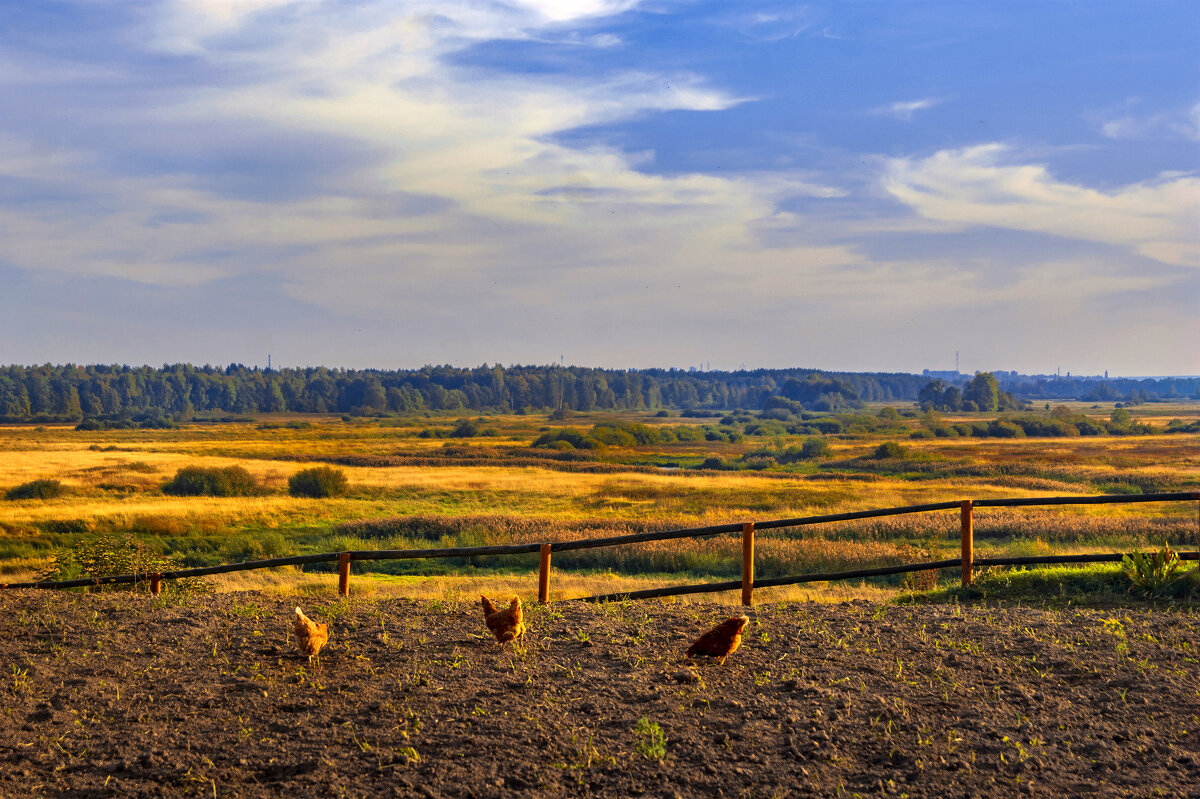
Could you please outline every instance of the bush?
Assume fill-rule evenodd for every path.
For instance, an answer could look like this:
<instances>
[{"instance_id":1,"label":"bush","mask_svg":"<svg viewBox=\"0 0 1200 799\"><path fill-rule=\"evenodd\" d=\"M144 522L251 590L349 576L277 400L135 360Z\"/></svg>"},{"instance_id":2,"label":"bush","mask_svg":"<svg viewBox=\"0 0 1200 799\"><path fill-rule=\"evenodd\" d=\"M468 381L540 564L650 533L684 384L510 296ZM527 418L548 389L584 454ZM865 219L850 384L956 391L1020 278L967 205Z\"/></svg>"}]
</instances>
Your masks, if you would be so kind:
<instances>
[{"instance_id":1,"label":"bush","mask_svg":"<svg viewBox=\"0 0 1200 799\"><path fill-rule=\"evenodd\" d=\"M994 420L988 424L988 434L993 437L1004 438L1014 438L1025 437L1025 431L1019 426L1011 421L1001 420Z\"/></svg>"},{"instance_id":2,"label":"bush","mask_svg":"<svg viewBox=\"0 0 1200 799\"><path fill-rule=\"evenodd\" d=\"M577 430L568 428L546 433L539 437L532 443L531 447L547 447L555 449L565 449L557 442L564 442L570 446L566 448L585 449L599 449L603 447L602 443L591 437L584 434Z\"/></svg>"},{"instance_id":3,"label":"bush","mask_svg":"<svg viewBox=\"0 0 1200 799\"><path fill-rule=\"evenodd\" d=\"M1181 563L1176 552L1172 550L1168 544L1164 543L1163 549L1144 554L1136 550L1130 555L1122 556L1122 569L1133 584L1147 593L1159 593L1166 592L1182 579L1187 573L1176 574L1181 568Z\"/></svg>"},{"instance_id":4,"label":"bush","mask_svg":"<svg viewBox=\"0 0 1200 799\"><path fill-rule=\"evenodd\" d=\"M449 436L453 438L468 438L478 436L480 432L478 423L469 419L458 419L454 428L450 431Z\"/></svg>"},{"instance_id":5,"label":"bush","mask_svg":"<svg viewBox=\"0 0 1200 799\"><path fill-rule=\"evenodd\" d=\"M216 467L187 466L178 470L173 478L163 486L164 493L179 496L240 496L252 494L258 489L257 483L251 474L242 466Z\"/></svg>"},{"instance_id":6,"label":"bush","mask_svg":"<svg viewBox=\"0 0 1200 799\"><path fill-rule=\"evenodd\" d=\"M814 459L826 457L830 454L831 448L827 441L822 438L809 438L804 441L801 447L801 454L804 459Z\"/></svg>"},{"instance_id":7,"label":"bush","mask_svg":"<svg viewBox=\"0 0 1200 799\"><path fill-rule=\"evenodd\" d=\"M77 542L73 546L56 549L49 565L38 574L38 580L91 579L116 575L141 575L147 579L154 572L164 572L179 568L183 565L173 557L153 551L143 543L131 537L100 536ZM190 577L164 581L163 589L194 593L210 593L213 587L201 578ZM120 590L136 590L137 583L112 586L97 586L93 590L115 589ZM146 582L140 584L145 591Z\"/></svg>"},{"instance_id":8,"label":"bush","mask_svg":"<svg viewBox=\"0 0 1200 799\"><path fill-rule=\"evenodd\" d=\"M65 493L66 489L59 481L50 479L40 479L21 484L10 489L5 494L5 499L10 500L38 499L44 500L58 497Z\"/></svg>"},{"instance_id":9,"label":"bush","mask_svg":"<svg viewBox=\"0 0 1200 799\"><path fill-rule=\"evenodd\" d=\"M303 469L289 478L289 493L293 496L319 498L344 495L348 489L348 481L345 475L341 470L326 466Z\"/></svg>"},{"instance_id":10,"label":"bush","mask_svg":"<svg viewBox=\"0 0 1200 799\"><path fill-rule=\"evenodd\" d=\"M887 441L880 444L873 452L872 458L877 460L905 458L907 452L906 448L894 441Z\"/></svg>"}]
</instances>

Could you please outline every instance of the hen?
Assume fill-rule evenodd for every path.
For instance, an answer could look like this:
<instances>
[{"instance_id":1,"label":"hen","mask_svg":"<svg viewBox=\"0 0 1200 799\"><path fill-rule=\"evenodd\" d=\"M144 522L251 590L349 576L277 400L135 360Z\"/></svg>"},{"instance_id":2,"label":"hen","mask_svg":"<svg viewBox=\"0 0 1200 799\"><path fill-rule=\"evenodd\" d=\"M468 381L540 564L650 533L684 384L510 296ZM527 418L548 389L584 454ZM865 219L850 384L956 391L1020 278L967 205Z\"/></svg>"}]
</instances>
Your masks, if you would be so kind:
<instances>
[{"instance_id":1,"label":"hen","mask_svg":"<svg viewBox=\"0 0 1200 799\"><path fill-rule=\"evenodd\" d=\"M328 625L324 623L315 623L304 614L298 605L295 609L295 629L297 645L301 653L308 656L310 663L315 655L316 656L329 638Z\"/></svg>"},{"instance_id":2,"label":"hen","mask_svg":"<svg viewBox=\"0 0 1200 799\"><path fill-rule=\"evenodd\" d=\"M485 619L486 625L500 644L522 638L525 632L525 625L523 624L521 603L519 597L513 597L510 606L504 610L498 610L492 602L485 596L481 596L481 603Z\"/></svg>"},{"instance_id":3,"label":"hen","mask_svg":"<svg viewBox=\"0 0 1200 799\"><path fill-rule=\"evenodd\" d=\"M726 658L739 648L741 642L743 629L749 621L749 616L740 616L728 619L696 640L686 652L687 657L704 656L718 659L719 663L723 664Z\"/></svg>"}]
</instances>

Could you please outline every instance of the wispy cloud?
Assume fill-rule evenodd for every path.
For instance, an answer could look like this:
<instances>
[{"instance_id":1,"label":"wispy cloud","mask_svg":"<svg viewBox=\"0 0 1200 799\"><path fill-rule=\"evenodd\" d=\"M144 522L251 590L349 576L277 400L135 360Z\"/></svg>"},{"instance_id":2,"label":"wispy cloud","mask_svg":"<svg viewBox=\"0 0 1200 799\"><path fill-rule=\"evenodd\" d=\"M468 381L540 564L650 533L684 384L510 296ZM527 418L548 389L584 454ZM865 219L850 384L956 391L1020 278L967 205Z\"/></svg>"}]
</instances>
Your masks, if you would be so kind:
<instances>
[{"instance_id":1,"label":"wispy cloud","mask_svg":"<svg viewBox=\"0 0 1200 799\"><path fill-rule=\"evenodd\" d=\"M1141 116L1128 114L1108 119L1101 124L1101 131L1105 137L1118 140L1125 139L1181 138L1193 141L1200 141L1200 102L1185 110Z\"/></svg>"},{"instance_id":2,"label":"wispy cloud","mask_svg":"<svg viewBox=\"0 0 1200 799\"><path fill-rule=\"evenodd\" d=\"M945 101L941 98L930 97L911 101L900 101L884 106L873 109L872 113L879 115L886 115L907 122L912 120L916 112L930 109Z\"/></svg>"},{"instance_id":3,"label":"wispy cloud","mask_svg":"<svg viewBox=\"0 0 1200 799\"><path fill-rule=\"evenodd\" d=\"M1002 163L1017 160L1010 149L999 144L988 144L963 149L942 151L926 158L907 158L890 160L884 179L884 189L925 217L967 226L976 225L1031 231L1125 247L1148 258L1175 265L1200 266L1200 227L1194 211L1200 203L1200 176L1170 172L1152 180L1105 192L1056 180L1044 164Z\"/></svg>"}]
</instances>

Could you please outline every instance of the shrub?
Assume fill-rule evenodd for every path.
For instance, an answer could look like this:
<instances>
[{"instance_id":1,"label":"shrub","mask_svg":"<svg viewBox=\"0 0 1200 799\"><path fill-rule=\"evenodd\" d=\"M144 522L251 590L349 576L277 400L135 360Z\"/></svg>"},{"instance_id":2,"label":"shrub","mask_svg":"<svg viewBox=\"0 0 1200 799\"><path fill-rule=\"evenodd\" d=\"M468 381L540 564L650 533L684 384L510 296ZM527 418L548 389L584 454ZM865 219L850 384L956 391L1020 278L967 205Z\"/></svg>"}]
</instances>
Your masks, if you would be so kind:
<instances>
[{"instance_id":1,"label":"shrub","mask_svg":"<svg viewBox=\"0 0 1200 799\"><path fill-rule=\"evenodd\" d=\"M454 428L450 431L449 436L453 438L468 438L477 436L481 432L478 423L469 419L458 419Z\"/></svg>"},{"instance_id":2,"label":"shrub","mask_svg":"<svg viewBox=\"0 0 1200 799\"><path fill-rule=\"evenodd\" d=\"M564 449L556 442L565 442L575 449L599 449L604 445L595 439L582 433L577 430L568 428L546 433L535 440L531 446L536 447L547 447L555 449Z\"/></svg>"},{"instance_id":3,"label":"shrub","mask_svg":"<svg viewBox=\"0 0 1200 799\"><path fill-rule=\"evenodd\" d=\"M5 494L5 499L10 500L38 499L44 500L58 497L65 493L66 489L59 481L50 479L40 479L27 482L9 489Z\"/></svg>"},{"instance_id":4,"label":"shrub","mask_svg":"<svg viewBox=\"0 0 1200 799\"><path fill-rule=\"evenodd\" d=\"M305 469L289 477L289 493L293 496L319 498L344 495L348 489L348 481L345 475L341 470L326 466Z\"/></svg>"},{"instance_id":5,"label":"shrub","mask_svg":"<svg viewBox=\"0 0 1200 799\"><path fill-rule=\"evenodd\" d=\"M1130 555L1122 556L1122 568L1133 584L1147 593L1158 593L1169 589L1187 574L1175 574L1182 566L1177 554L1168 544L1164 543L1163 549L1144 554L1136 550Z\"/></svg>"},{"instance_id":6,"label":"shrub","mask_svg":"<svg viewBox=\"0 0 1200 799\"><path fill-rule=\"evenodd\" d=\"M887 441L880 444L873 452L872 458L877 460L905 458L908 449L893 441Z\"/></svg>"},{"instance_id":7,"label":"shrub","mask_svg":"<svg viewBox=\"0 0 1200 799\"><path fill-rule=\"evenodd\" d=\"M710 456L705 459L699 467L700 469L711 470L727 470L731 468L729 464L722 458L717 456Z\"/></svg>"},{"instance_id":8,"label":"shrub","mask_svg":"<svg viewBox=\"0 0 1200 799\"><path fill-rule=\"evenodd\" d=\"M141 575L147 578L152 573L169 571L183 566L175 558L151 550L146 545L130 536L122 538L106 535L79 541L69 547L57 549L52 556L50 564L38 574L38 580L56 580L89 579L117 575ZM206 581L195 577L164 581L164 590L199 593L212 592L212 587ZM113 586L96 586L98 590L110 589L134 590L136 583Z\"/></svg>"},{"instance_id":9,"label":"shrub","mask_svg":"<svg viewBox=\"0 0 1200 799\"><path fill-rule=\"evenodd\" d=\"M804 441L801 447L801 454L804 459L814 459L826 457L830 454L831 448L827 441L822 438L809 438Z\"/></svg>"},{"instance_id":10,"label":"shrub","mask_svg":"<svg viewBox=\"0 0 1200 799\"><path fill-rule=\"evenodd\" d=\"M994 420L988 424L988 434L993 437L1006 438L1014 438L1025 437L1025 431L1019 426L1011 421L1001 420Z\"/></svg>"},{"instance_id":11,"label":"shrub","mask_svg":"<svg viewBox=\"0 0 1200 799\"><path fill-rule=\"evenodd\" d=\"M254 493L258 487L254 477L242 466L212 467L188 466L178 470L173 478L163 486L164 493L179 496L240 496Z\"/></svg>"}]
</instances>

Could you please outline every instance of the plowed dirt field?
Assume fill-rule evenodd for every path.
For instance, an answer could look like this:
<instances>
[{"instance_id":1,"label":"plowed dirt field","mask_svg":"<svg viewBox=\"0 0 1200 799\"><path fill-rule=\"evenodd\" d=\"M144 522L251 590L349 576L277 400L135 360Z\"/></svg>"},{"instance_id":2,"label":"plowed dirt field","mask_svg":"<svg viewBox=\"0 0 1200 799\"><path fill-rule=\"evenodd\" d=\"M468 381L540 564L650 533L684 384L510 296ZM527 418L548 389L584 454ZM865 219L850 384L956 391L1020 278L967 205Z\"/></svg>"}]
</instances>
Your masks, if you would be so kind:
<instances>
[{"instance_id":1,"label":"plowed dirt field","mask_svg":"<svg viewBox=\"0 0 1200 799\"><path fill-rule=\"evenodd\" d=\"M478 604L364 599L304 601L306 612L331 624L331 642L312 665L296 653L290 625L295 599L247 592L162 601L143 595L0 591L0 796L152 796L757 796L1200 796L1200 621L1194 612L1064 610L938 606L788 604L753 608L743 647L723 664L686 664L681 655L694 638L741 607L632 603L527 605L525 645L501 647L487 636Z\"/></svg>"}]
</instances>

